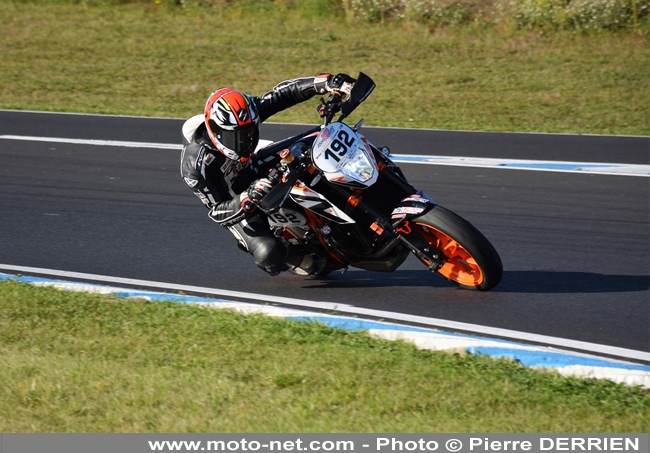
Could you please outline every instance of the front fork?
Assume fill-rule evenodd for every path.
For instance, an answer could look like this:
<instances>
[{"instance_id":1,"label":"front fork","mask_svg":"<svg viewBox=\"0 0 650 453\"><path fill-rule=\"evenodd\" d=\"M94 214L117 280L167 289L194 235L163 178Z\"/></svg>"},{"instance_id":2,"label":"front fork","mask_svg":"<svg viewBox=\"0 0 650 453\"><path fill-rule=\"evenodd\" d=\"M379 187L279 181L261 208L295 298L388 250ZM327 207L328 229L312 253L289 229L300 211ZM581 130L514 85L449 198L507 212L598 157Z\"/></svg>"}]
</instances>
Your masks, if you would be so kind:
<instances>
[{"instance_id":1,"label":"front fork","mask_svg":"<svg viewBox=\"0 0 650 453\"><path fill-rule=\"evenodd\" d=\"M395 225L395 231L398 235L398 239L424 264L432 271L439 269L444 263L444 255L441 254L434 245L430 244L423 236L414 231L416 227L415 223L410 219L405 218L398 221Z\"/></svg>"},{"instance_id":2,"label":"front fork","mask_svg":"<svg viewBox=\"0 0 650 453\"><path fill-rule=\"evenodd\" d=\"M412 194L403 199L391 214L391 224L394 235L422 262L432 271L435 271L444 264L444 256L422 236L415 231L416 226L413 219L424 214L434 207L436 203L421 191L417 190L402 177L386 167L387 158L378 150L375 154L379 162L381 162L380 168L382 176L404 193Z\"/></svg>"},{"instance_id":3,"label":"front fork","mask_svg":"<svg viewBox=\"0 0 650 453\"><path fill-rule=\"evenodd\" d=\"M365 202L359 197L355 197L334 186L332 187L344 197L348 198L348 203L362 210L376 220L371 226L372 230L380 236L385 232L395 237L432 271L439 269L445 263L445 256L441 253L421 235L416 230L417 226L413 220L432 209L437 204L425 194L417 190L400 176L382 165L382 175L400 191L409 195L400 202L398 206L394 208L389 219L381 212Z\"/></svg>"},{"instance_id":4,"label":"front fork","mask_svg":"<svg viewBox=\"0 0 650 453\"><path fill-rule=\"evenodd\" d=\"M356 205L377 220L371 227L379 236L385 231L397 238L406 247L424 264L432 271L439 269L445 262L445 257L434 245L429 243L423 236L416 231L417 225L415 219L434 208L435 202L422 192L414 190L412 194L401 201L399 205L395 207L389 219L372 207L361 202Z\"/></svg>"}]
</instances>

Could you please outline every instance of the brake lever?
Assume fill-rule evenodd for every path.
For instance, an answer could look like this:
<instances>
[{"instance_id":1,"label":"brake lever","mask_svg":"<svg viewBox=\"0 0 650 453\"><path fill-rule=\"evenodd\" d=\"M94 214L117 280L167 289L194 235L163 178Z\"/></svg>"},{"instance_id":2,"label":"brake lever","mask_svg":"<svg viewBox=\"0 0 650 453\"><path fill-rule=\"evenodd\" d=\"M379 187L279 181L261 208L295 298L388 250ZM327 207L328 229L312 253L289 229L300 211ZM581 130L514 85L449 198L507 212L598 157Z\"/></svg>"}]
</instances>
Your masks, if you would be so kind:
<instances>
[{"instance_id":1,"label":"brake lever","mask_svg":"<svg viewBox=\"0 0 650 453\"><path fill-rule=\"evenodd\" d=\"M321 104L318 108L319 113L322 118L324 118L324 124L326 125L332 122L334 115L341 110L342 100L343 99L340 93L336 92L332 92L326 102L321 97Z\"/></svg>"}]
</instances>

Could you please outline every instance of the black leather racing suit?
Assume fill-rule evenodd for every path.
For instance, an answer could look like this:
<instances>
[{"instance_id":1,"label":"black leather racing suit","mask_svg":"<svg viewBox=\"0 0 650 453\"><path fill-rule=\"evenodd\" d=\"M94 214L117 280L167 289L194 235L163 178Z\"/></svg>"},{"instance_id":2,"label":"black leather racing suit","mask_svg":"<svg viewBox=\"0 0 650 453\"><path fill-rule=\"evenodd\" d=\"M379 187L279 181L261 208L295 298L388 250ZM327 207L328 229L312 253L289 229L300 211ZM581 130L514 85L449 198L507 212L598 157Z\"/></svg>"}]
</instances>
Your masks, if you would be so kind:
<instances>
[{"instance_id":1,"label":"black leather racing suit","mask_svg":"<svg viewBox=\"0 0 650 453\"><path fill-rule=\"evenodd\" d=\"M229 229L236 238L241 248L250 252L253 256L257 265L272 275L286 269L285 263L299 269L306 263L304 254L293 247L288 248L271 233L266 216L258 210L248 214L241 208L241 200L252 182L267 175L269 170L278 162L279 156L269 156L263 157L256 153L245 163L228 159L213 146L207 134L205 123L201 121L189 140L184 136L183 142L184 147L181 156L181 175L186 183L209 209L209 218ZM325 94L328 74L320 74L315 77L298 78L282 82L261 97L251 97L256 106L262 121L283 110L313 97L318 94Z\"/></svg>"}]
</instances>

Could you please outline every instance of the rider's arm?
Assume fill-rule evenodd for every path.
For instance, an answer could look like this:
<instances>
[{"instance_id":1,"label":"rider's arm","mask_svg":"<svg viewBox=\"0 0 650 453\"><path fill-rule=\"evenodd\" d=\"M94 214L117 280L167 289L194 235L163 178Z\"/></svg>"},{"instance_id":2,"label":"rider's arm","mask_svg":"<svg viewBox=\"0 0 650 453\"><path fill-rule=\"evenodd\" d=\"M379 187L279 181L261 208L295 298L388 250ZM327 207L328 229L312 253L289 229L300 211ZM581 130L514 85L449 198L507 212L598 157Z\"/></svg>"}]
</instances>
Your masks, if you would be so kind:
<instances>
[{"instance_id":1,"label":"rider's arm","mask_svg":"<svg viewBox=\"0 0 650 453\"><path fill-rule=\"evenodd\" d=\"M246 213L242 206L242 200L239 195L236 197L226 201L214 203L211 208L208 215L214 221L225 227L238 223L245 217Z\"/></svg>"},{"instance_id":2,"label":"rider's arm","mask_svg":"<svg viewBox=\"0 0 650 453\"><path fill-rule=\"evenodd\" d=\"M354 80L348 76L344 74L333 75L328 73L321 73L314 77L303 77L289 80L282 82L277 85L270 91L258 98L254 98L258 108L261 121L264 121L273 115L279 112L311 98L316 95L322 95L335 90L341 90L349 92L349 88ZM346 85L345 89L342 85Z\"/></svg>"},{"instance_id":3,"label":"rider's arm","mask_svg":"<svg viewBox=\"0 0 650 453\"><path fill-rule=\"evenodd\" d=\"M242 205L242 199L245 195L236 194L240 192L244 194L250 183L249 179L253 180L256 176L253 172L242 174L241 181L238 177L234 187L229 187L225 180L225 176L221 170L225 158L219 154L215 155L210 148L205 145L194 142L184 148L181 158L181 173L185 182L209 210L209 217L216 222L224 226L232 225L242 220L245 215Z\"/></svg>"},{"instance_id":4,"label":"rider's arm","mask_svg":"<svg viewBox=\"0 0 650 453\"><path fill-rule=\"evenodd\" d=\"M314 77L302 77L281 82L270 91L260 97L255 99L257 104L260 115L260 119L264 121L271 116L279 112L309 99L318 94L325 94L327 79L331 74L320 74Z\"/></svg>"}]
</instances>

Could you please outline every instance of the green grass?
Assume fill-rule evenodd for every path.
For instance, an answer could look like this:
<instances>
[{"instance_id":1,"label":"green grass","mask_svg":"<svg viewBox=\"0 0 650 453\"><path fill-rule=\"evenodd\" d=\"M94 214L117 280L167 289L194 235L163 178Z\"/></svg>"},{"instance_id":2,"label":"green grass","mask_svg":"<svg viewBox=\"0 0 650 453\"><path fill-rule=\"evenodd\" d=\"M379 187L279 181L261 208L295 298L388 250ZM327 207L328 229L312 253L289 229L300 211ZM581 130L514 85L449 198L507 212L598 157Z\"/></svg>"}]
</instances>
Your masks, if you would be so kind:
<instances>
[{"instance_id":1,"label":"green grass","mask_svg":"<svg viewBox=\"0 0 650 453\"><path fill-rule=\"evenodd\" d=\"M305 14L298 10L262 10L188 6L184 8L148 3L107 6L57 2L15 2L3 0L0 4L0 108L176 117L187 117L201 112L208 96L216 87L231 86L258 96L282 80L323 71L366 72L377 81L377 89L351 120L364 116L368 125L471 130L560 132L650 135L650 48L647 19L638 33L627 31L586 34L582 33L518 30L508 21L489 26L472 25L432 29L413 22L393 22L383 25L349 21L331 14ZM316 123L316 99L273 117L272 121Z\"/></svg>"},{"instance_id":2,"label":"green grass","mask_svg":"<svg viewBox=\"0 0 650 453\"><path fill-rule=\"evenodd\" d=\"M329 329L317 324L297 323L168 303L144 303L56 291L3 281L0 294L0 432L380 432L647 432L650 428L650 392L604 381L574 379L524 368L513 362L418 350L407 343L378 341L364 334ZM471 26L434 30L413 23L368 25L331 16L305 15L297 11L228 10L219 14L216 8L178 8L150 3L113 6L49 2L0 2L0 108L182 117L199 113L210 91L226 84L259 95L282 80L323 71L367 72L379 87L355 115L372 125L460 129L632 134L650 134L650 49L646 33L546 33L517 30L507 24L484 28ZM274 117L273 121L316 122L315 100Z\"/></svg>"},{"instance_id":3,"label":"green grass","mask_svg":"<svg viewBox=\"0 0 650 453\"><path fill-rule=\"evenodd\" d=\"M376 340L364 333L335 330L316 323L289 322L258 315L246 315L179 304L126 301L103 296L66 292L10 281L0 283L0 432L469 432L647 432L650 428L650 391L599 380L582 380L525 368L511 361L419 350L407 343Z\"/></svg>"}]
</instances>

